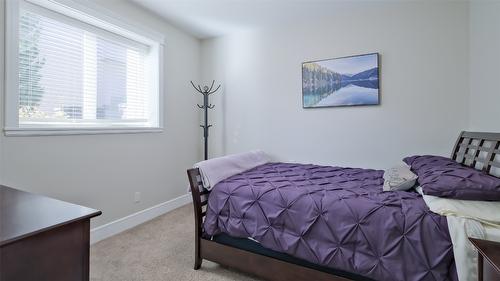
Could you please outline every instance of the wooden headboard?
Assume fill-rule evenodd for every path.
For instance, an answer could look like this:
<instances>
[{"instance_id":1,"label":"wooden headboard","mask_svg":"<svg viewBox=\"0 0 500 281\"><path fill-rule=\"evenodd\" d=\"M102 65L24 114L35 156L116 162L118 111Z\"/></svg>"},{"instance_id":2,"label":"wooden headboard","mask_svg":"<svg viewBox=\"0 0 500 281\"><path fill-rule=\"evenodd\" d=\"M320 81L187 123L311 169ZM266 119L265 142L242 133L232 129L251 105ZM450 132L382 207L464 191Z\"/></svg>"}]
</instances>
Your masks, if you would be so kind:
<instances>
[{"instance_id":1,"label":"wooden headboard","mask_svg":"<svg viewBox=\"0 0 500 281\"><path fill-rule=\"evenodd\" d=\"M485 172L500 178L500 133L469 132L464 131L460 135L456 143L452 153L451 158L462 164Z\"/></svg>"}]
</instances>

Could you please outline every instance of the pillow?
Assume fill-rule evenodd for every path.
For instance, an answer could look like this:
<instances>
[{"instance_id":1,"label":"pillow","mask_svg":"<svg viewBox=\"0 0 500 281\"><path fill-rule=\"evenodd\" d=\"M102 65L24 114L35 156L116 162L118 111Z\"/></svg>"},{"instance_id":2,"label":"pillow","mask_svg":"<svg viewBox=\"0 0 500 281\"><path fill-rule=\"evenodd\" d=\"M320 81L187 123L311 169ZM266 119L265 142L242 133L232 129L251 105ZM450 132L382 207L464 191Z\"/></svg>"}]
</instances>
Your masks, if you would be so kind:
<instances>
[{"instance_id":1,"label":"pillow","mask_svg":"<svg viewBox=\"0 0 500 281\"><path fill-rule=\"evenodd\" d=\"M449 158L440 156L428 155L424 155L422 156L413 156L404 158L402 161L411 167L411 170L416 171L414 170L422 171L430 169L433 169L438 166L463 166L455 161Z\"/></svg>"},{"instance_id":2,"label":"pillow","mask_svg":"<svg viewBox=\"0 0 500 281\"><path fill-rule=\"evenodd\" d=\"M411 170L418 175L418 182L422 188L424 194L428 195L465 200L494 201L500 201L500 179L489 175L481 171L462 165L451 159L439 156L424 155L426 156L414 156L403 159L405 163L411 166Z\"/></svg>"},{"instance_id":3,"label":"pillow","mask_svg":"<svg viewBox=\"0 0 500 281\"><path fill-rule=\"evenodd\" d=\"M409 165L402 165L393 167L389 169L384 172L384 180L383 191L407 190L411 188L415 185L417 179L417 175L416 175L411 171Z\"/></svg>"},{"instance_id":4,"label":"pillow","mask_svg":"<svg viewBox=\"0 0 500 281\"><path fill-rule=\"evenodd\" d=\"M248 152L228 155L207 160L196 163L194 167L199 169L202 182L205 189L210 190L215 187L216 184L225 179L256 167L270 162L270 157L264 152L260 150L255 150Z\"/></svg>"},{"instance_id":5,"label":"pillow","mask_svg":"<svg viewBox=\"0 0 500 281\"><path fill-rule=\"evenodd\" d=\"M500 206L500 202L491 202L467 200L462 200L443 198L423 194L421 187L416 187L417 192L422 195L425 202L431 211L443 216L454 216L472 219L479 221L484 224L499 228L500 229Z\"/></svg>"}]
</instances>

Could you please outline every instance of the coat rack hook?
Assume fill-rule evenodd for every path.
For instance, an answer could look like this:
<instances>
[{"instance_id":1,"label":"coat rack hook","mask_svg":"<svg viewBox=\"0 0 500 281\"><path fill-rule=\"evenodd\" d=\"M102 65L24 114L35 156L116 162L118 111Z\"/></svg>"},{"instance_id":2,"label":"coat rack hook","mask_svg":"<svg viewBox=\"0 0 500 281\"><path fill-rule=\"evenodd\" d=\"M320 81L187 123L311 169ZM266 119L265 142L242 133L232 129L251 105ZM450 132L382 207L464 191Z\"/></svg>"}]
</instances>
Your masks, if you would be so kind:
<instances>
[{"instance_id":1,"label":"coat rack hook","mask_svg":"<svg viewBox=\"0 0 500 281\"><path fill-rule=\"evenodd\" d=\"M193 89L194 87L197 92L198 90L198 89L193 82L194 81L190 81L190 82L193 87Z\"/></svg>"},{"instance_id":2,"label":"coat rack hook","mask_svg":"<svg viewBox=\"0 0 500 281\"><path fill-rule=\"evenodd\" d=\"M216 80L213 80L211 85L210 88L205 92L211 92L212 88L213 88L215 81Z\"/></svg>"},{"instance_id":3,"label":"coat rack hook","mask_svg":"<svg viewBox=\"0 0 500 281\"><path fill-rule=\"evenodd\" d=\"M214 93L219 89L221 85L219 84L215 90L211 92L209 92L209 94L213 94Z\"/></svg>"}]
</instances>

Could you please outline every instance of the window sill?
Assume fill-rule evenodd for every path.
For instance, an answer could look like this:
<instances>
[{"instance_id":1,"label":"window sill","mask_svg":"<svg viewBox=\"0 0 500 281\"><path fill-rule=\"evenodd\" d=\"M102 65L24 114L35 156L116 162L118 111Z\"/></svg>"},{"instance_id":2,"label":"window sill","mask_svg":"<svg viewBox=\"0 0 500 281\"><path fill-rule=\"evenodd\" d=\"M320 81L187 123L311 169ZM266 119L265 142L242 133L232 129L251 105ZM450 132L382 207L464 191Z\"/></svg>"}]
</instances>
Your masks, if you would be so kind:
<instances>
[{"instance_id":1,"label":"window sill","mask_svg":"<svg viewBox=\"0 0 500 281\"><path fill-rule=\"evenodd\" d=\"M163 128L132 127L126 128L120 128L5 128L4 130L5 136L53 136L76 135L89 135L112 134L126 134L149 133L158 133L163 132Z\"/></svg>"}]
</instances>

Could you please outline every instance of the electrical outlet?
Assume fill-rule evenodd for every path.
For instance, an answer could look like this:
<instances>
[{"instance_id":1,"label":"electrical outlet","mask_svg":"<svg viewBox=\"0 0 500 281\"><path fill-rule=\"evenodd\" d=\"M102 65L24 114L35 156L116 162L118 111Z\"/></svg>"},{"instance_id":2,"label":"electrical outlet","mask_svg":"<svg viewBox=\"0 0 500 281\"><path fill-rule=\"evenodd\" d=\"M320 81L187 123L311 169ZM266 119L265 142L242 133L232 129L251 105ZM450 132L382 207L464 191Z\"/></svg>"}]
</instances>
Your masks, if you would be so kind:
<instances>
[{"instance_id":1,"label":"electrical outlet","mask_svg":"<svg viewBox=\"0 0 500 281\"><path fill-rule=\"evenodd\" d=\"M134 201L135 203L139 203L141 200L141 193L139 192L135 192L134 197Z\"/></svg>"}]
</instances>

